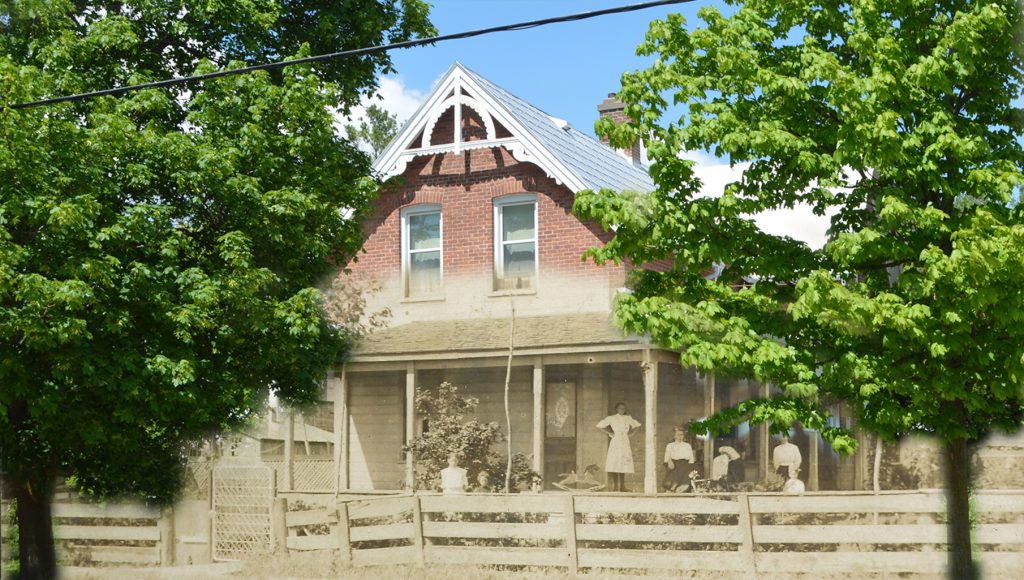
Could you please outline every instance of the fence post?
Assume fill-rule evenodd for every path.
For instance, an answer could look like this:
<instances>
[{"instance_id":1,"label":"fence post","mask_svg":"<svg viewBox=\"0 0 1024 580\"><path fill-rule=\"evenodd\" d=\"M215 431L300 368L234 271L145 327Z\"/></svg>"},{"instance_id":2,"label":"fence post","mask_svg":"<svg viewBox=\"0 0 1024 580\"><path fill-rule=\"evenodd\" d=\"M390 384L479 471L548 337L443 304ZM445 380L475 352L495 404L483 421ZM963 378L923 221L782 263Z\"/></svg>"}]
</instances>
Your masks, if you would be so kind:
<instances>
[{"instance_id":1,"label":"fence post","mask_svg":"<svg viewBox=\"0 0 1024 580\"><path fill-rule=\"evenodd\" d=\"M413 505L413 532L414 530L413 542L415 553L415 566L421 568L425 565L424 542L421 505L419 496L412 495Z\"/></svg>"},{"instance_id":2,"label":"fence post","mask_svg":"<svg viewBox=\"0 0 1024 580\"><path fill-rule=\"evenodd\" d=\"M338 538L338 543L341 561L345 563L351 563L352 559L352 554L350 536L350 523L348 506L346 502L339 502L337 506L338 526L337 530Z\"/></svg>"},{"instance_id":3,"label":"fence post","mask_svg":"<svg viewBox=\"0 0 1024 580\"><path fill-rule=\"evenodd\" d=\"M576 530L576 521L574 497L571 493L565 496L563 512L566 528L566 534L565 539L568 561L568 570L571 575L576 575L578 572L578 560Z\"/></svg>"},{"instance_id":4,"label":"fence post","mask_svg":"<svg viewBox=\"0 0 1024 580\"><path fill-rule=\"evenodd\" d=\"M161 566L173 566L175 555L175 541L174 514L173 507L167 507L161 511L161 515L158 524L160 532L160 562Z\"/></svg>"},{"instance_id":5,"label":"fence post","mask_svg":"<svg viewBox=\"0 0 1024 580\"><path fill-rule=\"evenodd\" d=\"M274 552L281 555L287 555L288 551L287 544L288 531L287 530L287 498L274 498L272 505L271 516L271 535Z\"/></svg>"},{"instance_id":6,"label":"fence post","mask_svg":"<svg viewBox=\"0 0 1024 580\"><path fill-rule=\"evenodd\" d=\"M740 553L746 557L748 566L747 569L746 577L752 579L757 577L757 567L756 556L754 552L753 539L753 521L750 509L749 494L742 494L738 496L739 512L738 522L739 530L742 540L739 549Z\"/></svg>"},{"instance_id":7,"label":"fence post","mask_svg":"<svg viewBox=\"0 0 1024 580\"><path fill-rule=\"evenodd\" d=\"M208 554L209 562L216 562L216 544L217 540L216 535L216 502L215 473L216 461L211 459L208 501L208 515L206 523L206 529L208 542Z\"/></svg>"}]
</instances>

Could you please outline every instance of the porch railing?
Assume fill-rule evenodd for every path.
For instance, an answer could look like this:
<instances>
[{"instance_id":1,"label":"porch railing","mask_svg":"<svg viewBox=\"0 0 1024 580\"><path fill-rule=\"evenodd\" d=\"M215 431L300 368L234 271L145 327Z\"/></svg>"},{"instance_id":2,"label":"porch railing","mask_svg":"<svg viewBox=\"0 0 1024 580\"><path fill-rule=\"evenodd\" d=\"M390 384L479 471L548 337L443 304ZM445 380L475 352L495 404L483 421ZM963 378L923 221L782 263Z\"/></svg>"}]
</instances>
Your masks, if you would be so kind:
<instances>
[{"instance_id":1,"label":"porch railing","mask_svg":"<svg viewBox=\"0 0 1024 580\"><path fill-rule=\"evenodd\" d=\"M811 572L943 574L946 566L946 539L944 497L941 491L856 493L812 493L796 496L761 494L678 496L630 496L618 494L468 495L464 496L406 495L338 503L337 509L287 513L287 547L292 550L337 549L341 559L358 566L390 564L445 564L555 566L570 569L661 569L759 574ZM1024 569L1024 491L977 493L975 505L975 554L987 575L1008 577Z\"/></svg>"}]
</instances>

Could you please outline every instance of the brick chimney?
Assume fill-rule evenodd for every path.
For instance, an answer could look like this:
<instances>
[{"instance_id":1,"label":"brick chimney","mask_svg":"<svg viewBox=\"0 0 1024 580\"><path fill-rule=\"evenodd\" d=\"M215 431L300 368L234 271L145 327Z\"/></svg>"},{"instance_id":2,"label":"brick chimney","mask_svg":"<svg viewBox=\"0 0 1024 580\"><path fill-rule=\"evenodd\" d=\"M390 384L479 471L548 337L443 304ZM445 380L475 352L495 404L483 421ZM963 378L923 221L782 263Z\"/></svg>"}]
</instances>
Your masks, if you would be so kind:
<instances>
[{"instance_id":1,"label":"brick chimney","mask_svg":"<svg viewBox=\"0 0 1024 580\"><path fill-rule=\"evenodd\" d=\"M613 92L608 94L607 98L596 107L601 118L609 118L617 124L625 123L628 119L624 112L625 105L617 97L616 93ZM631 148L619 150L621 154L632 162L634 166L641 167L641 146L639 140ZM606 144L609 144L607 137L602 136L601 141Z\"/></svg>"}]
</instances>

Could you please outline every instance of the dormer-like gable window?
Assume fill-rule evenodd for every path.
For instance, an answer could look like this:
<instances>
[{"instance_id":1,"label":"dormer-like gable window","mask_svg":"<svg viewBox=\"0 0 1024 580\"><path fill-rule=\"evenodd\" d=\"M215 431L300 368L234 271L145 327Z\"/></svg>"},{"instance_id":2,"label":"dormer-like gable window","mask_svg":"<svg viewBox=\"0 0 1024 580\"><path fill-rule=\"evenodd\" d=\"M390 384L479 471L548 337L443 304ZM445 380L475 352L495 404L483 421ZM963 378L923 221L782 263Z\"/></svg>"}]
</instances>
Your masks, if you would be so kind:
<instances>
[{"instance_id":1,"label":"dormer-like gable window","mask_svg":"<svg viewBox=\"0 0 1024 580\"><path fill-rule=\"evenodd\" d=\"M443 279L442 264L442 217L441 206L436 204L418 204L404 208L401 212L402 232L401 240L402 250L402 273L405 296L411 298L441 296Z\"/></svg>"},{"instance_id":2,"label":"dormer-like gable window","mask_svg":"<svg viewBox=\"0 0 1024 580\"><path fill-rule=\"evenodd\" d=\"M495 290L534 289L538 262L537 241L537 196L533 194L519 194L495 198L494 205Z\"/></svg>"}]
</instances>

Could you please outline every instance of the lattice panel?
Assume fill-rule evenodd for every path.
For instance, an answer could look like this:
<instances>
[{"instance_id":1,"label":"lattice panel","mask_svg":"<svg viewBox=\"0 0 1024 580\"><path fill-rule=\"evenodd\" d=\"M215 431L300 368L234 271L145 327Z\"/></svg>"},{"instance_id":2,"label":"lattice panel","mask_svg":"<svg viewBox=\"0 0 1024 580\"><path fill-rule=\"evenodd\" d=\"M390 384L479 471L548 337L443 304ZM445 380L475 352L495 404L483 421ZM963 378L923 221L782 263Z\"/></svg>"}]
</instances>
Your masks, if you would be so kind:
<instances>
[{"instance_id":1,"label":"lattice panel","mask_svg":"<svg viewBox=\"0 0 1024 580\"><path fill-rule=\"evenodd\" d=\"M186 493L191 497L198 499L204 499L209 497L210 485L210 480L213 464L213 459L204 457L188 457L185 468L185 479L184 488Z\"/></svg>"},{"instance_id":2,"label":"lattice panel","mask_svg":"<svg viewBox=\"0 0 1024 580\"><path fill-rule=\"evenodd\" d=\"M333 458L311 459L293 459L293 477L294 491L333 491L335 484L335 463ZM264 464L276 470L278 490L285 489L285 462L281 460L264 460Z\"/></svg>"},{"instance_id":3,"label":"lattice panel","mask_svg":"<svg viewBox=\"0 0 1024 580\"><path fill-rule=\"evenodd\" d=\"M274 489L273 470L265 466L250 466L246 467L225 466L213 468L214 559L220 561L238 561L271 548L271 508Z\"/></svg>"}]
</instances>

